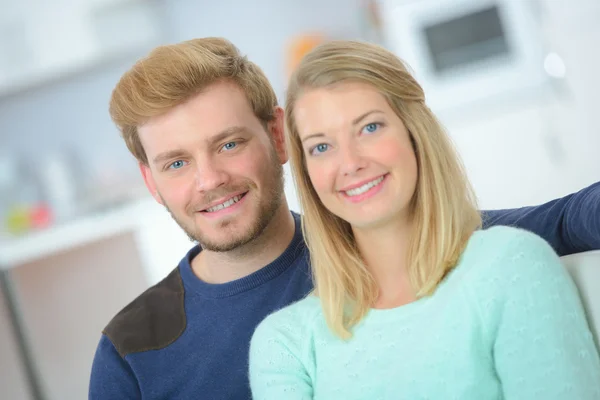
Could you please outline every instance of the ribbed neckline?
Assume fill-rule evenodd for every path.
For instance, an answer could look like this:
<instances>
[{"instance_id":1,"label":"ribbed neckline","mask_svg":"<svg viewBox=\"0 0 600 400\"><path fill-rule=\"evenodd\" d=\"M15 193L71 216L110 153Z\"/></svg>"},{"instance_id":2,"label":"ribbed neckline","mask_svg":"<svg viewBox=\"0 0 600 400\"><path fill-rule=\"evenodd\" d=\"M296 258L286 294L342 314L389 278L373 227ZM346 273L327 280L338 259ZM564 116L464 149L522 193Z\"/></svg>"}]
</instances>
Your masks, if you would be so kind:
<instances>
[{"instance_id":1,"label":"ribbed neckline","mask_svg":"<svg viewBox=\"0 0 600 400\"><path fill-rule=\"evenodd\" d=\"M297 213L292 212L295 223L295 231L291 242L286 249L279 257L269 264L257 271L247 276L237 280L221 284L213 284L204 282L195 275L191 267L191 261L200 253L201 248L198 246L193 247L182 260L179 265L182 278L186 290L207 298L223 298L233 296L253 289L273 279L278 276L290 267L292 263L296 260L305 247L302 235L300 217Z\"/></svg>"}]
</instances>

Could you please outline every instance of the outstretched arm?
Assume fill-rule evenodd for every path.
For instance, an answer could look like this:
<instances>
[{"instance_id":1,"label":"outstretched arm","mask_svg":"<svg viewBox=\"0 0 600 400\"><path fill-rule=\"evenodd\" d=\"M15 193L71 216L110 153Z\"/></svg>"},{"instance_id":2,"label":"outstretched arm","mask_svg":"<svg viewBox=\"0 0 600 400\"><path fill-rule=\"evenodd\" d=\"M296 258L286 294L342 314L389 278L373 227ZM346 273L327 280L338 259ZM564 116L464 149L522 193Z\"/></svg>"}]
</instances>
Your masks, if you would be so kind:
<instances>
[{"instance_id":1,"label":"outstretched arm","mask_svg":"<svg viewBox=\"0 0 600 400\"><path fill-rule=\"evenodd\" d=\"M512 209L482 211L484 228L497 225L515 226L533 232L546 240L560 256L586 251L600 249L600 182L596 183L577 192L541 205Z\"/></svg>"}]
</instances>

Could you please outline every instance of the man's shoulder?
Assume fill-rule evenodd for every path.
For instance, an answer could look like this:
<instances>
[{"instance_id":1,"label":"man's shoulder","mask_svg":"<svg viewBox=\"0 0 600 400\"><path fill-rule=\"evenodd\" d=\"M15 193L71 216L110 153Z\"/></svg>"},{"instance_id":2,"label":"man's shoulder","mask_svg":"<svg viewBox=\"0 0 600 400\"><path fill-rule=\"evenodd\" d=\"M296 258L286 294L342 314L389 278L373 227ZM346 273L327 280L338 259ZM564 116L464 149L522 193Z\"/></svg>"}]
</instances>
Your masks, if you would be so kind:
<instances>
[{"instance_id":1,"label":"man's shoulder","mask_svg":"<svg viewBox=\"0 0 600 400\"><path fill-rule=\"evenodd\" d=\"M165 279L148 289L115 315L102 332L110 340L121 357L134 353L164 348L175 341L184 331L187 324L184 303L184 287L178 266Z\"/></svg>"}]
</instances>

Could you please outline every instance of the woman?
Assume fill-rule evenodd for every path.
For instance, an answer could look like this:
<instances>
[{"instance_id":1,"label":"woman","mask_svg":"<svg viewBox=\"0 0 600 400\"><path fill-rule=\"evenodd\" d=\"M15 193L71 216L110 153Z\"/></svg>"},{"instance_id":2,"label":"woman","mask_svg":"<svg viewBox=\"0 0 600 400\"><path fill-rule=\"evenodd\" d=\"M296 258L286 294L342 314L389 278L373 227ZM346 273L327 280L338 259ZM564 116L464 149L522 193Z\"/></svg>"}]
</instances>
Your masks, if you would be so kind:
<instances>
[{"instance_id":1,"label":"woman","mask_svg":"<svg viewBox=\"0 0 600 400\"><path fill-rule=\"evenodd\" d=\"M426 105L423 90L394 55L380 47L356 42L330 42L316 48L304 58L288 86L286 120L294 176L304 214L303 225L314 271L315 291L311 296L264 319L252 339L250 357L250 381L254 399L600 399L600 361L575 287L550 246L533 234L506 226L482 230L473 194L459 160L441 126Z\"/></svg>"}]
</instances>

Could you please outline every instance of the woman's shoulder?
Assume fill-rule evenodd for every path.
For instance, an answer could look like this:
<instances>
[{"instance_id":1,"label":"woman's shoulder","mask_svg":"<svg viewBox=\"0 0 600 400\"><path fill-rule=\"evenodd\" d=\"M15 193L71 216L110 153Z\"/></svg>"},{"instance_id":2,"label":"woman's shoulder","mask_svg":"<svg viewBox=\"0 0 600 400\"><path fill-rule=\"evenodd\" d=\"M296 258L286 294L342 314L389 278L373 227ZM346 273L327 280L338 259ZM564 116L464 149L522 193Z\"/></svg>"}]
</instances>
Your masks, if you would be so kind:
<instances>
[{"instance_id":1,"label":"woman's shoulder","mask_svg":"<svg viewBox=\"0 0 600 400\"><path fill-rule=\"evenodd\" d=\"M509 291L515 293L525 293L526 288L536 285L542 290L549 289L558 281L568 285L570 278L559 257L549 244L541 237L531 232L518 228L503 226L498 226L475 232L468 245L463 258L468 270L465 284L482 297L497 296Z\"/></svg>"},{"instance_id":2,"label":"woman's shoulder","mask_svg":"<svg viewBox=\"0 0 600 400\"><path fill-rule=\"evenodd\" d=\"M496 252L502 252L502 250L513 250L517 248L521 249L534 248L551 248L549 244L542 238L536 234L521 228L509 226L495 226L488 228L475 231L471 239L479 246L483 246L487 249L496 249Z\"/></svg>"},{"instance_id":3,"label":"woman's shoulder","mask_svg":"<svg viewBox=\"0 0 600 400\"><path fill-rule=\"evenodd\" d=\"M491 269L495 265L501 264L506 266L511 265L518 265L522 263L521 260L527 265L531 265L531 261L550 261L554 262L558 260L558 256L549 244L544 239L537 235L524 229L506 226L495 226L487 229L476 231L472 236L466 248L463 257L481 266L488 265Z\"/></svg>"},{"instance_id":4,"label":"woman's shoulder","mask_svg":"<svg viewBox=\"0 0 600 400\"><path fill-rule=\"evenodd\" d=\"M257 327L253 336L253 343L279 339L291 341L300 341L311 336L309 332L313 329L316 319L317 321L322 314L319 298L311 294L304 298L268 315Z\"/></svg>"},{"instance_id":5,"label":"woman's shoulder","mask_svg":"<svg viewBox=\"0 0 600 400\"><path fill-rule=\"evenodd\" d=\"M280 384L298 389L298 394L304 387L304 380L298 381L297 378L314 373L315 360L314 362L313 342L315 322L320 314L320 300L312 295L279 310L266 317L257 327L251 340L249 352L249 373L251 384L259 390L266 390L271 384L279 379L283 379Z\"/></svg>"},{"instance_id":6,"label":"woman's shoulder","mask_svg":"<svg viewBox=\"0 0 600 400\"><path fill-rule=\"evenodd\" d=\"M269 315L263 322L268 324L281 323L289 320L306 322L314 318L321 313L321 305L318 297L311 293L302 299L288 305Z\"/></svg>"}]
</instances>

